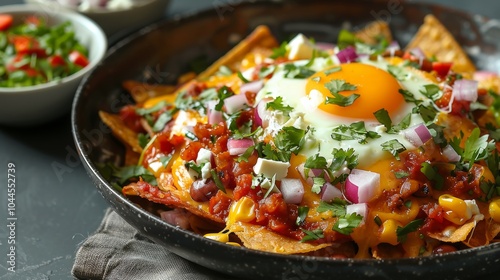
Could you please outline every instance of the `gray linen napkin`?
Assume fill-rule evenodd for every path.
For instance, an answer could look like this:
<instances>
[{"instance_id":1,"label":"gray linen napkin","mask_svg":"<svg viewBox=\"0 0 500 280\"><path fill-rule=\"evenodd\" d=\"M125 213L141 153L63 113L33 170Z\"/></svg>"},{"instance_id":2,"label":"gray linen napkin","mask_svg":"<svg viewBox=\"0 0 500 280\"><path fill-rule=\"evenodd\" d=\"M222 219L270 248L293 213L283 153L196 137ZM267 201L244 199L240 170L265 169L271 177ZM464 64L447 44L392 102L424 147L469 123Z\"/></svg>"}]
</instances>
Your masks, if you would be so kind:
<instances>
[{"instance_id":1,"label":"gray linen napkin","mask_svg":"<svg viewBox=\"0 0 500 280\"><path fill-rule=\"evenodd\" d=\"M126 280L130 279L151 280L203 280L234 279L188 261L170 252L163 247L152 242L143 236L111 209L108 209L96 233L85 240L77 252L71 274L77 279L113 279Z\"/></svg>"}]
</instances>

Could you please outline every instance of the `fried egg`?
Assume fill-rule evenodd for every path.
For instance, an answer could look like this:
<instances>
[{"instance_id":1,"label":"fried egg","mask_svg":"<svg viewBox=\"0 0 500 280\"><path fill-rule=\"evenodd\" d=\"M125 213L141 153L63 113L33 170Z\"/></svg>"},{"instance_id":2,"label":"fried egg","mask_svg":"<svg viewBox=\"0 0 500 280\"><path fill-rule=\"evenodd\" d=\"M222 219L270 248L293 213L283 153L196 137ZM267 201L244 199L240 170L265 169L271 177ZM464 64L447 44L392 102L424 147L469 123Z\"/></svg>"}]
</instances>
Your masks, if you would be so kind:
<instances>
[{"instance_id":1,"label":"fried egg","mask_svg":"<svg viewBox=\"0 0 500 280\"><path fill-rule=\"evenodd\" d=\"M270 97L274 99L281 97L284 104L293 108L288 117L284 117L282 112L274 111L265 116L267 124L265 131L266 136L272 136L285 126L292 126L302 129L310 129L305 146L300 152L303 156L308 157L318 154L328 159L332 157L333 148L354 149L358 155L359 167L367 169L378 161L392 156L389 152L383 150L381 145L386 142L395 139L407 149L415 148L405 137L403 133L391 134L387 133L386 127L377 120L374 114L377 110L385 109L388 113L393 124L399 124L407 115L411 115L410 127L423 122L421 116L412 112L416 104L406 102L399 90L405 90L413 94L414 98L428 104L428 98L421 93L427 85L436 83L422 72L402 66L391 65L395 63L381 57L375 61L364 59L346 64L340 64L334 55L330 57L319 57L312 60L303 60L291 62L297 67L306 66L316 73L306 78L288 78L289 70L285 64L278 66L273 75L257 95L256 101ZM332 138L332 131L342 125L347 126L359 121L363 121L367 130L376 132L381 137L373 139L366 139L366 143L361 143L357 140L336 140ZM332 81L337 81L341 83L353 85L355 89L342 91L338 93L345 97L355 94L360 95L351 105L341 106L334 104L326 104L326 100L333 97L328 84ZM393 75L388 71L389 67L397 67L398 75Z\"/></svg>"}]
</instances>

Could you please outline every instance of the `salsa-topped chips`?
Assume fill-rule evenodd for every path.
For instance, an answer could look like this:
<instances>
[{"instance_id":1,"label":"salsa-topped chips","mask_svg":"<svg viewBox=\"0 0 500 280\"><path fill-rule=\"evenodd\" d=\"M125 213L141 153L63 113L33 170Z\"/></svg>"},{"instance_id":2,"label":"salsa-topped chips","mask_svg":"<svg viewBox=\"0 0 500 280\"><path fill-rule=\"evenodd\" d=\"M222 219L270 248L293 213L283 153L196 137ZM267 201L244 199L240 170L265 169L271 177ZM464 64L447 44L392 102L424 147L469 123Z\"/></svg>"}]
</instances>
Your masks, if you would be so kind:
<instances>
[{"instance_id":1,"label":"salsa-topped chips","mask_svg":"<svg viewBox=\"0 0 500 280\"><path fill-rule=\"evenodd\" d=\"M139 86L147 90L133 93L138 105L125 107L118 115L100 112L101 118L136 156L128 156L128 163L134 162L122 191L127 196L140 197L159 204L186 210L213 227L193 222L189 215L173 212L163 215L168 222L182 225L215 240L258 250L283 254L305 254L329 257L380 258L418 257L441 252L444 244L457 250L464 246L477 247L497 241L500 230L499 214L488 210L499 193L498 178L498 125L492 105L499 98L493 86L487 90L459 74L473 75L475 67L447 30L432 16L427 16L424 23L406 50L417 48L438 61L423 58L415 59L415 53L394 49L387 23L375 22L353 35L357 40L339 48L325 49L302 35L279 45L267 27L261 26L194 79L175 86L149 86L129 81L123 85L131 92ZM368 110L369 114L354 118L343 114L360 113ZM385 90L365 93L379 84ZM370 111L380 98L383 107ZM357 108L367 100L367 107ZM388 95L391 90L397 95Z\"/></svg>"}]
</instances>

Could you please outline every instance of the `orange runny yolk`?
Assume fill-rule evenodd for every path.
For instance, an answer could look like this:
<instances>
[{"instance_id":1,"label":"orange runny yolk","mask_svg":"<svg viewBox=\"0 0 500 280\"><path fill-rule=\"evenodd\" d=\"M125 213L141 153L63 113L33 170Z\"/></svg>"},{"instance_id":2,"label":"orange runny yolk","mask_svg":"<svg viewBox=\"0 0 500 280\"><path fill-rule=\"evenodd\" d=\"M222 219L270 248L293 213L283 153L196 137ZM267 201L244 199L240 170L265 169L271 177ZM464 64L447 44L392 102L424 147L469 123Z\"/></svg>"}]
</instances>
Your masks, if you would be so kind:
<instances>
[{"instance_id":1,"label":"orange runny yolk","mask_svg":"<svg viewBox=\"0 0 500 280\"><path fill-rule=\"evenodd\" d=\"M319 91L325 98L333 96L329 89L324 84L334 80L341 80L355 86L355 90L340 91L339 95L348 96L355 93L361 95L351 105L343 107L335 104L327 104L323 103L319 105L320 109L330 114L343 117L365 120L375 120L373 113L383 108L388 111L391 117L395 115L404 103L404 98L399 92L400 86L398 82L390 73L371 65L357 63L341 64L339 71L329 71L329 69L319 72L310 77L306 85L306 93L309 94L313 89Z\"/></svg>"}]
</instances>

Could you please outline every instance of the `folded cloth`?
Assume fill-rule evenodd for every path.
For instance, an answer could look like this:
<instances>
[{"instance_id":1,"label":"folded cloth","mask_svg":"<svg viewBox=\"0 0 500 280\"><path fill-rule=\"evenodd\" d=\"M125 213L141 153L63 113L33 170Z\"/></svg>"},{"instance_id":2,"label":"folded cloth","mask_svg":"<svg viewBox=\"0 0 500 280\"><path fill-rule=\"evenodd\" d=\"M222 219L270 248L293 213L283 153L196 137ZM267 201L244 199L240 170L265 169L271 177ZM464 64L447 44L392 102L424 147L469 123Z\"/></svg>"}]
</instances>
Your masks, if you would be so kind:
<instances>
[{"instance_id":1,"label":"folded cloth","mask_svg":"<svg viewBox=\"0 0 500 280\"><path fill-rule=\"evenodd\" d=\"M172 253L162 246L154 243L143 236L111 209L108 209L96 233L85 240L77 252L72 271L73 276L77 279L113 279L126 280L130 279L151 280L197 280L234 279L188 261Z\"/></svg>"}]
</instances>

